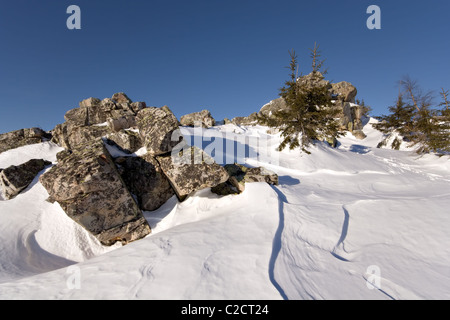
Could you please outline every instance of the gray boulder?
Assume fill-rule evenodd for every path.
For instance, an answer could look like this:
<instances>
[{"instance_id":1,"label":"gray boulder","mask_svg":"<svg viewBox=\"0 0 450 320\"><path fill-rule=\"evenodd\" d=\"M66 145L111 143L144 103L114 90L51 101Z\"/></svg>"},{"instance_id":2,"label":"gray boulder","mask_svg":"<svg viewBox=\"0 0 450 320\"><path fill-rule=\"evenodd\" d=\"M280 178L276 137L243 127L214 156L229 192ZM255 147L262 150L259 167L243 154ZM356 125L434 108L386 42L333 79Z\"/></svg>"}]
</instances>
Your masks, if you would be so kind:
<instances>
[{"instance_id":1,"label":"gray boulder","mask_svg":"<svg viewBox=\"0 0 450 320\"><path fill-rule=\"evenodd\" d=\"M132 131L126 130L120 130L122 131L111 133L106 135L107 142L116 145L121 150L127 153L131 154L139 150L143 145L140 137L138 133Z\"/></svg>"},{"instance_id":2,"label":"gray boulder","mask_svg":"<svg viewBox=\"0 0 450 320\"><path fill-rule=\"evenodd\" d=\"M100 139L84 145L61 158L57 165L40 177L40 181L50 195L49 200L58 202L69 217L78 223L95 236L103 245L111 245L120 240L124 244L144 237L149 234L151 230L136 202L126 187L102 141Z\"/></svg>"},{"instance_id":3,"label":"gray boulder","mask_svg":"<svg viewBox=\"0 0 450 320\"><path fill-rule=\"evenodd\" d=\"M357 139L362 140L366 138L367 137L365 133L361 130L354 130L352 133Z\"/></svg>"},{"instance_id":4,"label":"gray boulder","mask_svg":"<svg viewBox=\"0 0 450 320\"><path fill-rule=\"evenodd\" d=\"M0 134L0 153L13 149L27 145L35 144L40 143L46 141L51 138L51 135L39 128L31 128L29 129L22 129L2 134Z\"/></svg>"},{"instance_id":5,"label":"gray boulder","mask_svg":"<svg viewBox=\"0 0 450 320\"><path fill-rule=\"evenodd\" d=\"M351 83L343 81L344 82L335 83L331 84L331 88L330 91L333 96L337 97L337 99L342 101L344 102L348 102L355 103L355 99L357 94L357 89Z\"/></svg>"},{"instance_id":6,"label":"gray boulder","mask_svg":"<svg viewBox=\"0 0 450 320\"><path fill-rule=\"evenodd\" d=\"M156 157L164 173L169 180L179 200L182 201L189 195L194 192L205 188L214 187L228 180L229 176L227 172L223 167L219 165L201 149L194 147L189 147L174 155L168 154Z\"/></svg>"},{"instance_id":7,"label":"gray boulder","mask_svg":"<svg viewBox=\"0 0 450 320\"><path fill-rule=\"evenodd\" d=\"M209 111L207 110L202 110L202 111L189 114L185 115L180 118L180 124L183 126L188 126L192 127L200 125L205 128L209 128L215 126L216 122Z\"/></svg>"},{"instance_id":8,"label":"gray boulder","mask_svg":"<svg viewBox=\"0 0 450 320\"><path fill-rule=\"evenodd\" d=\"M280 98L270 101L270 102L262 107L260 111L260 115L267 116L269 116L275 112L286 109L287 107L286 103L284 99L280 97Z\"/></svg>"},{"instance_id":9,"label":"gray boulder","mask_svg":"<svg viewBox=\"0 0 450 320\"><path fill-rule=\"evenodd\" d=\"M223 195L238 194L242 193L245 189L245 183L260 182L266 182L273 185L278 185L278 175L273 172L261 167L252 168L248 168L242 165L236 164L228 164L224 167L230 177L227 181L212 188L211 191L219 195Z\"/></svg>"},{"instance_id":10,"label":"gray boulder","mask_svg":"<svg viewBox=\"0 0 450 320\"><path fill-rule=\"evenodd\" d=\"M0 185L3 194L6 199L11 199L15 197L22 191L29 186L39 172L43 170L46 166L51 165L51 162L40 159L32 159L25 163L18 166L11 166L5 169L0 172Z\"/></svg>"},{"instance_id":11,"label":"gray boulder","mask_svg":"<svg viewBox=\"0 0 450 320\"><path fill-rule=\"evenodd\" d=\"M157 209L173 196L175 194L168 180L162 171L159 164L151 155L148 154L142 157L123 157L115 159L117 165L124 181L130 192L136 196L141 209L147 211L153 211Z\"/></svg>"},{"instance_id":12,"label":"gray boulder","mask_svg":"<svg viewBox=\"0 0 450 320\"><path fill-rule=\"evenodd\" d=\"M124 93L122 92L118 93L116 93L112 96L112 100L116 102L117 103L132 103L131 99Z\"/></svg>"},{"instance_id":13,"label":"gray boulder","mask_svg":"<svg viewBox=\"0 0 450 320\"><path fill-rule=\"evenodd\" d=\"M80 127L70 122L66 122L58 125L52 131L53 136L52 141L62 147L69 150L79 147L85 144L93 141L106 135L110 132L108 126L90 126Z\"/></svg>"},{"instance_id":14,"label":"gray boulder","mask_svg":"<svg viewBox=\"0 0 450 320\"><path fill-rule=\"evenodd\" d=\"M167 106L160 108L152 107L146 108L138 112L136 119L137 125L144 145L149 153L154 156L164 154L171 151L175 146L184 141L184 138L179 130L179 123L176 117Z\"/></svg>"}]
</instances>

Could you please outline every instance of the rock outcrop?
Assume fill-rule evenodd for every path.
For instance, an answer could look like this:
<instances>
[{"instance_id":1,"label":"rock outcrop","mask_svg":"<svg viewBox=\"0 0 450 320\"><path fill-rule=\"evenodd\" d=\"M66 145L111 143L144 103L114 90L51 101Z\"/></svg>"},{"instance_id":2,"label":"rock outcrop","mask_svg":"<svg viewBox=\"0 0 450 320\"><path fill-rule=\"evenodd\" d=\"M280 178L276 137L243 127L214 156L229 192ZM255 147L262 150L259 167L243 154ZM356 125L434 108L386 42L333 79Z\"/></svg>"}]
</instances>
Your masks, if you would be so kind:
<instances>
[{"instance_id":1,"label":"rock outcrop","mask_svg":"<svg viewBox=\"0 0 450 320\"><path fill-rule=\"evenodd\" d=\"M160 165L163 172L169 180L179 200L182 201L189 195L195 191L210 187L214 187L228 180L229 176L227 172L223 167L219 165L201 149L194 147L190 147L185 149L174 155L168 154L156 157Z\"/></svg>"},{"instance_id":2,"label":"rock outcrop","mask_svg":"<svg viewBox=\"0 0 450 320\"><path fill-rule=\"evenodd\" d=\"M9 200L15 197L22 191L29 186L39 172L43 170L46 166L51 165L51 162L40 159L32 159L25 163L18 166L11 166L7 168L0 171L0 186L4 197Z\"/></svg>"},{"instance_id":3,"label":"rock outcrop","mask_svg":"<svg viewBox=\"0 0 450 320\"><path fill-rule=\"evenodd\" d=\"M115 159L117 165L120 173L129 191L137 197L138 203L141 209L145 211L153 211L157 209L161 206L175 194L168 180L162 171L159 164L149 153L142 157L123 157Z\"/></svg>"},{"instance_id":4,"label":"rock outcrop","mask_svg":"<svg viewBox=\"0 0 450 320\"><path fill-rule=\"evenodd\" d=\"M203 111L188 114L181 117L180 120L180 124L183 126L187 126L192 127L197 126L201 126L205 128L209 128L215 126L216 122L209 111L207 110L201 110Z\"/></svg>"},{"instance_id":5,"label":"rock outcrop","mask_svg":"<svg viewBox=\"0 0 450 320\"><path fill-rule=\"evenodd\" d=\"M118 241L125 244L144 237L149 234L151 230L140 209L124 183L101 139L88 143L77 149L73 149L71 153L66 153L59 156L60 160L56 166L40 177L40 181L50 195L50 200L58 202L69 217L81 225L95 236L103 245L111 245Z\"/></svg>"},{"instance_id":6,"label":"rock outcrop","mask_svg":"<svg viewBox=\"0 0 450 320\"><path fill-rule=\"evenodd\" d=\"M170 152L176 146L183 141L183 137L179 129L179 123L176 117L167 106L161 108L149 107L138 112L136 119L137 125L144 145L149 153L155 156Z\"/></svg>"},{"instance_id":7,"label":"rock outcrop","mask_svg":"<svg viewBox=\"0 0 450 320\"><path fill-rule=\"evenodd\" d=\"M65 122L56 126L52 131L53 137L52 141L69 150L90 142L107 135L109 133L113 133L132 128L136 128L136 116L139 111L146 108L145 102L133 102L123 93L115 93L112 98L106 98L102 100L95 98L89 98L84 100L79 103L79 107L68 111L65 115Z\"/></svg>"},{"instance_id":8,"label":"rock outcrop","mask_svg":"<svg viewBox=\"0 0 450 320\"><path fill-rule=\"evenodd\" d=\"M41 129L37 128L31 128L29 129L22 129L2 134L0 134L0 153L23 146L28 145L40 143L49 140L52 136Z\"/></svg>"}]
</instances>

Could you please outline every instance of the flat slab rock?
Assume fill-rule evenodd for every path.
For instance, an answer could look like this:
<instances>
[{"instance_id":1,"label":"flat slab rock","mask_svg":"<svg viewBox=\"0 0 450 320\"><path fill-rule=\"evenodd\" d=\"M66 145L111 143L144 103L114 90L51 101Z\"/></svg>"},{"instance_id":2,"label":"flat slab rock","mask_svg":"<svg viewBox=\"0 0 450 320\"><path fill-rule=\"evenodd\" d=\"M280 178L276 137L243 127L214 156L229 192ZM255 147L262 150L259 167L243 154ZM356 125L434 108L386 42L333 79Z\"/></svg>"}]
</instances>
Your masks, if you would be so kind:
<instances>
[{"instance_id":1,"label":"flat slab rock","mask_svg":"<svg viewBox=\"0 0 450 320\"><path fill-rule=\"evenodd\" d=\"M223 167L219 165L201 149L194 147L189 147L173 155L171 154L155 157L160 164L162 170L169 180L179 200L183 201L187 196L196 191L210 187L214 187L228 180L229 176L227 172Z\"/></svg>"},{"instance_id":2,"label":"flat slab rock","mask_svg":"<svg viewBox=\"0 0 450 320\"><path fill-rule=\"evenodd\" d=\"M143 238L151 232L150 228L136 202L126 187L117 170L115 165L102 141L98 140L59 157L59 163L41 177L40 181L50 195L50 200L58 202L69 217L78 223L95 236L103 245L111 245L120 240L124 244Z\"/></svg>"},{"instance_id":3,"label":"flat slab rock","mask_svg":"<svg viewBox=\"0 0 450 320\"><path fill-rule=\"evenodd\" d=\"M11 166L7 168L0 171L0 186L4 197L9 200L15 197L22 191L30 185L40 171L44 170L46 166L51 165L51 162L40 159L32 159L25 163L18 166Z\"/></svg>"}]
</instances>

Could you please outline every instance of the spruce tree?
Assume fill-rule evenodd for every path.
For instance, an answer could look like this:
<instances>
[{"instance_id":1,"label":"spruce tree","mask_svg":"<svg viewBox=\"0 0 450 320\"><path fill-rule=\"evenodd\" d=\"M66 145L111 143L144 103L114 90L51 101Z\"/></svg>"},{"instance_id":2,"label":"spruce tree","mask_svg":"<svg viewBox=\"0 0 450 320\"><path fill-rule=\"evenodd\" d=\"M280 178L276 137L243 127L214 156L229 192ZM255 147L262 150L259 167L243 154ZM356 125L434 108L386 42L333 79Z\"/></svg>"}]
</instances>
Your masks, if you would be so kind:
<instances>
[{"instance_id":1,"label":"spruce tree","mask_svg":"<svg viewBox=\"0 0 450 320\"><path fill-rule=\"evenodd\" d=\"M377 129L386 135L386 138L380 143L378 147L385 146L390 139L393 134L397 133L401 136L404 141L410 141L410 137L413 129L413 119L415 115L415 107L404 102L403 96L400 92L396 104L393 106L389 107L390 115L383 115L379 117L376 117L380 122L372 126ZM402 141L397 137L392 142L391 148L398 150L400 147Z\"/></svg>"},{"instance_id":2,"label":"spruce tree","mask_svg":"<svg viewBox=\"0 0 450 320\"><path fill-rule=\"evenodd\" d=\"M444 100L438 107L444 106L443 111L433 106L431 93L422 93L416 82L407 77L401 82L403 91L407 98L407 104L403 99L403 94L399 94L399 97L395 106L389 108L391 115L377 117L381 122L373 126L387 136L379 145L378 147L386 145L387 141L391 139L392 135L396 133L402 137L404 141L410 141L409 147L415 146L418 154L450 152L450 141L449 137L450 129L450 122L448 116L448 93L443 88L441 94ZM397 149L400 147L401 141L399 138L395 138L390 147Z\"/></svg>"},{"instance_id":3,"label":"spruce tree","mask_svg":"<svg viewBox=\"0 0 450 320\"><path fill-rule=\"evenodd\" d=\"M342 134L339 123L336 119L339 112L333 105L328 89L328 83L321 72L324 62L320 57L319 47L316 43L313 49L311 49L312 71L308 76L298 78L298 59L294 51L289 52L291 60L289 67L290 73L289 78L280 90L280 96L286 101L286 108L275 112L269 116L258 116L258 121L262 124L270 127L279 129L283 139L278 149L283 151L288 145L291 150L300 146L301 150L309 154L308 148L318 140L334 140ZM307 77L309 81L302 81Z\"/></svg>"}]
</instances>

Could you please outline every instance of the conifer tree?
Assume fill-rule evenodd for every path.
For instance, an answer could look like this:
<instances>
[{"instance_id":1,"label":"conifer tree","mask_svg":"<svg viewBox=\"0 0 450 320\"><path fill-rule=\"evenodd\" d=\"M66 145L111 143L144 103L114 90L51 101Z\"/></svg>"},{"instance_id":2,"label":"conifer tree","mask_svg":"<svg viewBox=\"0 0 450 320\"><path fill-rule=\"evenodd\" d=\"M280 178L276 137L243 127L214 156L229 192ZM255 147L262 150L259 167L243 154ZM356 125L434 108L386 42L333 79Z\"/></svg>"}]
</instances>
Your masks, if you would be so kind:
<instances>
[{"instance_id":1,"label":"conifer tree","mask_svg":"<svg viewBox=\"0 0 450 320\"><path fill-rule=\"evenodd\" d=\"M377 117L381 122L373 126L387 136L379 145L378 147L385 145L392 135L396 133L403 137L403 141L410 141L410 147L415 146L418 154L433 152L438 153L450 151L450 141L449 137L450 127L450 123L448 120L448 93L443 90L441 94L444 101L438 106L445 106L444 110L433 108L432 97L431 93L422 93L416 82L407 77L400 83L407 98L407 104L403 99L403 94L400 93L396 106L390 107L389 110L392 114L385 116ZM395 138L390 147L397 149L400 147L401 142L399 138Z\"/></svg>"},{"instance_id":2,"label":"conifer tree","mask_svg":"<svg viewBox=\"0 0 450 320\"><path fill-rule=\"evenodd\" d=\"M282 150L288 146L292 150L300 146L301 150L309 154L308 147L316 141L321 140L331 141L341 135L340 126L336 118L340 111L333 107L331 97L328 91L328 82L325 81L322 71L324 61L320 59L320 54L319 47L316 43L313 49L311 49L312 71L308 76L308 81L302 81L303 77L298 78L298 60L294 50L289 52L291 59L289 67L290 73L289 78L280 90L280 95L286 102L286 108L278 111L269 116L258 116L258 121L267 126L280 129L283 139L278 150Z\"/></svg>"},{"instance_id":3,"label":"conifer tree","mask_svg":"<svg viewBox=\"0 0 450 320\"><path fill-rule=\"evenodd\" d=\"M410 141L410 136L412 132L413 126L413 119L415 115L415 107L404 102L403 96L400 92L396 104L393 106L389 107L390 115L383 115L379 117L376 117L380 122L372 126L384 133L387 137L380 143L379 147L386 145L390 139L392 134L397 133L402 137L404 141ZM400 148L401 142L397 136L392 143L391 147L398 150Z\"/></svg>"}]
</instances>

